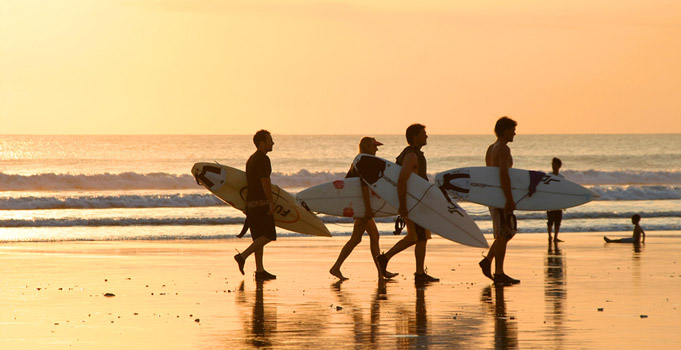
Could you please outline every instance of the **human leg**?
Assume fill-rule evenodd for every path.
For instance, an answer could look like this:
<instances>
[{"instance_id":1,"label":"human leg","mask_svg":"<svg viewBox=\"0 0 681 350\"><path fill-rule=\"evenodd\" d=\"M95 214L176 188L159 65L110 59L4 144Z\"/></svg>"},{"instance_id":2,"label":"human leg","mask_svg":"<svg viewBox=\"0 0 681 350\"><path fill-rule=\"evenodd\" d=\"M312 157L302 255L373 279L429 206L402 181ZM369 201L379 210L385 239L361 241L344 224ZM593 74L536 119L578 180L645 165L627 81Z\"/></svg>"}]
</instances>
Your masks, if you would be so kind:
<instances>
[{"instance_id":1,"label":"human leg","mask_svg":"<svg viewBox=\"0 0 681 350\"><path fill-rule=\"evenodd\" d=\"M244 274L243 268L246 260L251 254L256 253L256 271L263 271L262 262L262 255L263 247L271 241L268 237L262 236L254 240L248 248L242 252L235 255L234 258L237 262L241 273Z\"/></svg>"},{"instance_id":2,"label":"human leg","mask_svg":"<svg viewBox=\"0 0 681 350\"><path fill-rule=\"evenodd\" d=\"M388 252L378 255L376 258L377 261L382 274L386 277L387 271L387 265L389 260L395 255L416 243L415 235L409 233L409 226L407 226L408 234L394 245Z\"/></svg>"},{"instance_id":3,"label":"human leg","mask_svg":"<svg viewBox=\"0 0 681 350\"><path fill-rule=\"evenodd\" d=\"M235 255L234 258L238 264L239 269L242 274L244 274L243 268L246 260L251 254L256 253L256 272L263 272L264 270L262 262L263 252L263 247L270 242L276 240L276 230L273 216L267 214L268 210L268 207L247 208L247 215L250 227L251 235L253 241L247 249L240 253Z\"/></svg>"},{"instance_id":4,"label":"human leg","mask_svg":"<svg viewBox=\"0 0 681 350\"><path fill-rule=\"evenodd\" d=\"M558 238L558 234L560 229L560 222L556 222L554 232L555 232L554 236L554 240L557 242L564 242Z\"/></svg>"},{"instance_id":5,"label":"human leg","mask_svg":"<svg viewBox=\"0 0 681 350\"><path fill-rule=\"evenodd\" d=\"M497 238L499 235L501 223L500 218L500 209L490 207L489 209L491 218L493 231L494 241L488 250L487 254L479 263L480 268L485 276L493 280L494 278L491 272L491 264L495 257L497 250Z\"/></svg>"},{"instance_id":6,"label":"human leg","mask_svg":"<svg viewBox=\"0 0 681 350\"><path fill-rule=\"evenodd\" d=\"M498 215L501 223L503 223L499 228L499 235L495 238L494 249L495 247L494 256L495 265L494 284L515 284L521 281L512 278L505 274L504 269L504 265L508 242L514 237L516 230L512 214L507 214L500 210L499 210Z\"/></svg>"},{"instance_id":7,"label":"human leg","mask_svg":"<svg viewBox=\"0 0 681 350\"><path fill-rule=\"evenodd\" d=\"M557 242L562 242L562 240L558 239L558 235L560 228L562 220L562 210L559 210L555 212L554 226L554 240Z\"/></svg>"},{"instance_id":8,"label":"human leg","mask_svg":"<svg viewBox=\"0 0 681 350\"><path fill-rule=\"evenodd\" d=\"M332 267L329 271L331 274L342 280L348 279L341 274L340 268L343 263L350 254L354 249L362 240L362 236L367 226L367 220L361 219L356 219L354 225L352 234L348 242L344 246L341 251L336 261Z\"/></svg>"},{"instance_id":9,"label":"human leg","mask_svg":"<svg viewBox=\"0 0 681 350\"><path fill-rule=\"evenodd\" d=\"M380 236L376 225L374 220L370 220L366 226L366 231L369 236L370 240L370 250L372 258L378 270L379 278L392 278L398 275L398 273L393 273L385 270L385 275L383 275L380 265L378 262L378 257L380 254L380 249L379 240Z\"/></svg>"},{"instance_id":10,"label":"human leg","mask_svg":"<svg viewBox=\"0 0 681 350\"><path fill-rule=\"evenodd\" d=\"M547 222L548 240L551 241L552 239L552 235L551 237L552 232L553 222L552 217L552 213L551 211L547 211Z\"/></svg>"}]
</instances>

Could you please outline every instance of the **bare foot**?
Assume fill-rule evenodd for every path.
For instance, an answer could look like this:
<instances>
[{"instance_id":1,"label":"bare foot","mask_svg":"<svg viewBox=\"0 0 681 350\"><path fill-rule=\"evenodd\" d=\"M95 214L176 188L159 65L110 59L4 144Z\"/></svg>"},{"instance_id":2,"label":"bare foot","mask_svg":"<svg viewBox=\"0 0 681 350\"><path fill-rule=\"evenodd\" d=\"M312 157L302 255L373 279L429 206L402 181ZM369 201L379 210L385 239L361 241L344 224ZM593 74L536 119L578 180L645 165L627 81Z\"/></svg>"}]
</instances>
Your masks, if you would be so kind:
<instances>
[{"instance_id":1,"label":"bare foot","mask_svg":"<svg viewBox=\"0 0 681 350\"><path fill-rule=\"evenodd\" d=\"M390 279L395 277L400 274L399 273L395 273L387 271L386 272L386 273L384 277L388 279Z\"/></svg>"},{"instance_id":2,"label":"bare foot","mask_svg":"<svg viewBox=\"0 0 681 350\"><path fill-rule=\"evenodd\" d=\"M347 277L343 276L340 270L330 269L329 272L331 274L341 280L341 281L349 279Z\"/></svg>"}]
</instances>

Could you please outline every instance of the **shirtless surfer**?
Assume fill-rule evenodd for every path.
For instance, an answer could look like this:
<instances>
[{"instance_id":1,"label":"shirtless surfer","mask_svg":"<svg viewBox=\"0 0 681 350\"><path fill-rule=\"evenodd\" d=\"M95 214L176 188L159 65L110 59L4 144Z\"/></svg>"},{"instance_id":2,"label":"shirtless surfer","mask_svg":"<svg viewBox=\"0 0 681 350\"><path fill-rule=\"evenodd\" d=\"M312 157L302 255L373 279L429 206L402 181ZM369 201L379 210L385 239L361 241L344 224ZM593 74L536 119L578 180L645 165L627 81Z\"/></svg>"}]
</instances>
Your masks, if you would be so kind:
<instances>
[{"instance_id":1,"label":"shirtless surfer","mask_svg":"<svg viewBox=\"0 0 681 350\"><path fill-rule=\"evenodd\" d=\"M508 242L515 234L515 228L511 221L515 205L511 190L509 170L513 165L513 160L508 143L513 142L516 130L517 122L507 117L502 117L496 122L495 129L495 133L497 137L497 141L488 147L485 158L486 166L498 167L501 185L506 200L504 208L497 208L489 207L493 223L494 242L490 248L487 256L478 263L481 268L484 275L493 280L495 284L504 285L520 283L520 281L512 278L505 274L504 269L504 261ZM491 273L491 266L492 260L495 260L495 270L494 277Z\"/></svg>"}]
</instances>

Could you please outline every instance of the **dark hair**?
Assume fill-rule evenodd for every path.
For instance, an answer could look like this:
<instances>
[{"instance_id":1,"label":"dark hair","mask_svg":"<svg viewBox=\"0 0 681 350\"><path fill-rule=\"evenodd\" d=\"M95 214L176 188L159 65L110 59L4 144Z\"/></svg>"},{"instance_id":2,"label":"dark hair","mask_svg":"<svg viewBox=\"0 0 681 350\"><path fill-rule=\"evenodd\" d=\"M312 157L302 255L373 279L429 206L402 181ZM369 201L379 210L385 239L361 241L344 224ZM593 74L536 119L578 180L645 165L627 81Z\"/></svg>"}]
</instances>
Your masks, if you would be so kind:
<instances>
[{"instance_id":1,"label":"dark hair","mask_svg":"<svg viewBox=\"0 0 681 350\"><path fill-rule=\"evenodd\" d=\"M413 137L417 135L423 130L426 128L425 125L420 124L416 123L409 126L406 130L406 139L407 141L411 146Z\"/></svg>"},{"instance_id":2,"label":"dark hair","mask_svg":"<svg viewBox=\"0 0 681 350\"><path fill-rule=\"evenodd\" d=\"M638 214L634 214L631 218L633 223L636 224L641 221L641 216Z\"/></svg>"},{"instance_id":3,"label":"dark hair","mask_svg":"<svg viewBox=\"0 0 681 350\"><path fill-rule=\"evenodd\" d=\"M517 126L517 122L505 116L502 117L497 120L494 131L497 137L501 137L503 135L504 131L512 128Z\"/></svg>"},{"instance_id":4,"label":"dark hair","mask_svg":"<svg viewBox=\"0 0 681 350\"><path fill-rule=\"evenodd\" d=\"M559 167L562 166L562 162L559 158L555 157L554 157L552 161L552 163L557 163Z\"/></svg>"},{"instance_id":5,"label":"dark hair","mask_svg":"<svg viewBox=\"0 0 681 350\"><path fill-rule=\"evenodd\" d=\"M257 148L258 147L259 147L260 142L264 142L266 140L266 136L271 134L270 133L270 132L264 129L260 129L262 130L257 131L253 137L253 142Z\"/></svg>"}]
</instances>

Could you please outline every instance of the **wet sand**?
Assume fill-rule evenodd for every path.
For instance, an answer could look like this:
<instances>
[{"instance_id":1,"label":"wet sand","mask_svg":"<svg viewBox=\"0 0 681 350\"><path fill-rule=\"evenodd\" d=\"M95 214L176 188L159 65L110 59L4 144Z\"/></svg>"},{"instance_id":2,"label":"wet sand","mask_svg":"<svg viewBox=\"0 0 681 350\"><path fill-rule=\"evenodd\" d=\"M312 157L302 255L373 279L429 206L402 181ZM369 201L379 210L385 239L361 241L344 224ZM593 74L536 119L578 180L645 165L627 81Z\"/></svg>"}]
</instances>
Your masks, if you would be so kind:
<instances>
[{"instance_id":1,"label":"wet sand","mask_svg":"<svg viewBox=\"0 0 681 350\"><path fill-rule=\"evenodd\" d=\"M0 348L5 349L142 349L237 349L260 348L292 349L305 348L330 349L363 348L373 349L416 348L449 349L484 349L503 348L536 349L678 348L681 335L681 232L648 232L646 244L637 250L630 244L604 244L601 233L565 233L557 247L547 243L546 234L519 234L509 245L506 273L523 281L517 286L493 287L476 266L484 250L462 246L437 237L429 242L426 263L429 274L441 278L441 282L415 286L413 249L401 253L390 262L389 270L401 274L388 283L377 283L376 271L369 255L368 239L364 239L341 269L350 280L340 283L327 272L348 237L320 238L304 237L282 238L266 247L265 265L278 279L259 283L253 280L253 257L247 261L245 277L240 274L232 257L236 248L243 250L251 240L34 243L3 244L0 249ZM381 236L381 245L386 251L399 237ZM608 233L608 237L627 237L631 232Z\"/></svg>"}]
</instances>

